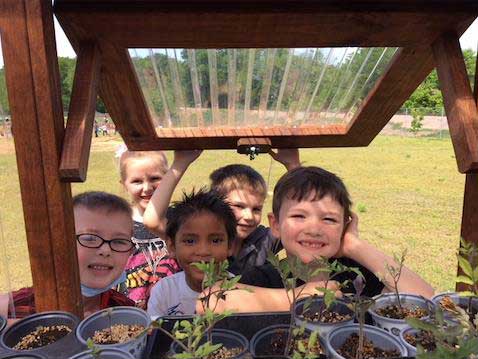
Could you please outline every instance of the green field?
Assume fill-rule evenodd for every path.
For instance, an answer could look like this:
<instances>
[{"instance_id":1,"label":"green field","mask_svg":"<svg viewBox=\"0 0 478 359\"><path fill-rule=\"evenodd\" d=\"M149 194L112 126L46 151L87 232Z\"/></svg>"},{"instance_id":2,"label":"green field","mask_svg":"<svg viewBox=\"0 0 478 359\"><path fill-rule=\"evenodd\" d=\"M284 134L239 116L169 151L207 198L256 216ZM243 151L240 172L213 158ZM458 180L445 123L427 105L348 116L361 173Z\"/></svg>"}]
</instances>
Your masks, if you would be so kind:
<instances>
[{"instance_id":1,"label":"green field","mask_svg":"<svg viewBox=\"0 0 478 359\"><path fill-rule=\"evenodd\" d=\"M455 255L459 240L464 182L464 176L458 173L450 139L378 136L367 148L313 149L301 150L301 159L305 165L318 165L337 173L346 183L353 199L355 209L359 212L361 237L373 243L387 252L392 253L408 248L408 266L417 271L439 291L453 289L457 263ZM0 265L0 290L19 287L31 284L31 280L15 157L11 140L2 139L0 145L0 220L3 230L3 239L0 233L0 260L7 265L10 276L6 275L6 266ZM218 167L230 163L243 163L252 165L269 180L269 191L284 171L281 165L272 163L268 155L261 155L253 161L232 151L208 151L203 154L197 162L193 164L179 185L175 197L180 196L180 190L207 185L209 172ZM73 184L73 193L88 190L103 190L126 196L119 184L117 164L114 158L114 147L117 141L111 138L94 139L87 181L83 184ZM266 213L270 211L271 203L268 197L262 219L266 221Z\"/></svg>"}]
</instances>

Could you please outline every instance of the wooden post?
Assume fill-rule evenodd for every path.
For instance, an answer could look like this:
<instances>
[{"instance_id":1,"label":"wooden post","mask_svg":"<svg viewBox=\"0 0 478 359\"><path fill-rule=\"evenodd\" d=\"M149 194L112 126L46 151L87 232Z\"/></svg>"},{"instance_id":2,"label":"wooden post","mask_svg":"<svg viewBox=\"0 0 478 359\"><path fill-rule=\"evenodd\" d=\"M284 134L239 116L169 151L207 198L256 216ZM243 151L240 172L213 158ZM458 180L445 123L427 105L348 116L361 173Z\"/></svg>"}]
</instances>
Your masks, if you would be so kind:
<instances>
[{"instance_id":1,"label":"wooden post","mask_svg":"<svg viewBox=\"0 0 478 359\"><path fill-rule=\"evenodd\" d=\"M463 173L478 171L478 112L476 103L474 99L466 69L465 64L458 37L455 33L447 33L435 41L432 45L435 60L449 126L450 133L454 149L459 171Z\"/></svg>"},{"instance_id":2,"label":"wooden post","mask_svg":"<svg viewBox=\"0 0 478 359\"><path fill-rule=\"evenodd\" d=\"M70 184L60 182L59 169L59 161L64 131L64 123L60 89L59 72L56 51L51 0L2 0L0 4L0 25L8 95L15 132L15 144L23 207L37 312L58 309L69 311L81 317L83 313L79 279Z\"/></svg>"},{"instance_id":3,"label":"wooden post","mask_svg":"<svg viewBox=\"0 0 478 359\"><path fill-rule=\"evenodd\" d=\"M468 242L478 243L478 121L478 115L476 98L477 92L476 84L477 80L475 75L475 95L472 92L457 34L446 34L437 40L432 46L437 66L438 75L440 82L452 140L459 169L462 173L466 174L463 209L461 229L461 237ZM458 282L455 288L459 291L468 289L467 285ZM462 269L458 268L459 275Z\"/></svg>"},{"instance_id":4,"label":"wooden post","mask_svg":"<svg viewBox=\"0 0 478 359\"><path fill-rule=\"evenodd\" d=\"M95 119L95 111L97 95L97 87L100 70L100 56L99 51L95 43L85 43L80 46L75 73L70 106L63 145L60 168L60 172L62 179L66 182L85 182L90 151L93 127Z\"/></svg>"},{"instance_id":5,"label":"wooden post","mask_svg":"<svg viewBox=\"0 0 478 359\"><path fill-rule=\"evenodd\" d=\"M461 237L466 241L476 243L478 244L478 173L467 173L466 175L464 197L463 210L461 228ZM478 51L477 54L477 59L474 82L474 96L475 102L478 107ZM462 283L457 283L456 287L457 291L468 290L470 287ZM461 274L460 269L457 273Z\"/></svg>"},{"instance_id":6,"label":"wooden post","mask_svg":"<svg viewBox=\"0 0 478 359\"><path fill-rule=\"evenodd\" d=\"M478 106L478 47L477 50L477 56L475 65L475 69L474 86L474 97L476 105Z\"/></svg>"}]
</instances>

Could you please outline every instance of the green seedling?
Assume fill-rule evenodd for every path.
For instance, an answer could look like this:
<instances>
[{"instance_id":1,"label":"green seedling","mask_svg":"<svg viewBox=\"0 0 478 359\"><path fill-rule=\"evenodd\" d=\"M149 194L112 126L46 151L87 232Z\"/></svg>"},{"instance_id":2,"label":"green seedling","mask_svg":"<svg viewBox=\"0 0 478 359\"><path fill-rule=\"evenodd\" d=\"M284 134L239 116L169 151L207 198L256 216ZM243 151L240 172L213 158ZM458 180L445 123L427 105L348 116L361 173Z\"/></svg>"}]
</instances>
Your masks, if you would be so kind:
<instances>
[{"instance_id":1,"label":"green seedling","mask_svg":"<svg viewBox=\"0 0 478 359\"><path fill-rule=\"evenodd\" d=\"M468 297L468 306L467 311L470 316L472 312L472 299L478 296L478 266L477 261L478 253L478 249L475 243L468 242L461 238L459 252L457 256L459 267L462 273L457 276L456 282L465 284L469 286L469 290L458 293L462 296Z\"/></svg>"},{"instance_id":2,"label":"green seedling","mask_svg":"<svg viewBox=\"0 0 478 359\"><path fill-rule=\"evenodd\" d=\"M325 258L319 258L307 264L303 263L300 259L294 256L281 260L272 253L269 253L268 260L277 270L280 274L283 285L286 290L290 307L291 323L288 334L285 352L286 356L291 351L291 347L296 336L294 335L296 316L294 309L298 299L302 296L305 287L297 287L298 279L306 283L311 281L319 276L324 277L325 286L316 288L317 292L323 294L324 300L324 305L320 310L319 319L323 315L323 311L331 306L335 300L335 290L330 289L328 286L337 275L346 271L358 271L358 269L344 266L337 261L330 262ZM303 348L310 348L309 352L301 350L295 350L292 354L293 358L309 358L311 354L310 350L315 344L314 342L313 345L309 345ZM311 301L310 297L304 304L304 312L310 307ZM298 328L303 331L305 328ZM313 334L315 338L318 334Z\"/></svg>"},{"instance_id":3,"label":"green seedling","mask_svg":"<svg viewBox=\"0 0 478 359\"><path fill-rule=\"evenodd\" d=\"M359 324L359 332L358 347L356 353L356 359L362 359L363 356L365 336L364 330L366 313L370 307L374 304L374 299L362 296L363 291L365 288L365 280L362 274L360 274L354 279L353 284L356 293L348 297L352 302L348 305L354 312L357 320Z\"/></svg>"},{"instance_id":4,"label":"green seedling","mask_svg":"<svg viewBox=\"0 0 478 359\"><path fill-rule=\"evenodd\" d=\"M426 320L415 318L407 318L407 323L415 329L424 330L430 332L435 339L436 349L433 351L426 352L421 345L417 345L417 359L469 359L478 357L478 333L476 329L476 318L474 323L470 323L470 318L467 312L451 301L449 302L446 309L448 313L452 315L453 320L445 320L443 309L439 306L436 307L435 314L431 320Z\"/></svg>"},{"instance_id":5,"label":"green seedling","mask_svg":"<svg viewBox=\"0 0 478 359\"><path fill-rule=\"evenodd\" d=\"M402 272L407 253L407 251L405 248L399 257L397 254L393 254L394 259L397 264L395 265L389 265L387 262L385 265L385 272L386 270L385 281L390 282L386 279L391 278L392 282L391 284L393 288L396 297L396 301L399 311L403 313L403 309L401 301L399 292L398 285ZM386 277L388 273L388 278Z\"/></svg>"},{"instance_id":6,"label":"green seedling","mask_svg":"<svg viewBox=\"0 0 478 359\"><path fill-rule=\"evenodd\" d=\"M219 314L215 313L218 302L226 298L227 292L240 289L236 287L240 279L240 275L229 279L229 273L227 272L228 264L227 260L218 264L213 259L209 262L192 263L199 269L204 272L204 276L202 287L204 295L199 299L204 312L204 314L194 316L191 320L186 320L176 321L170 332L162 327L166 320L160 319L152 322L152 327L158 329L178 344L181 348L183 352L174 354L173 358L180 359L194 359L205 358L219 350L223 346L220 343L216 344L212 344L212 331L214 327L218 322L232 314L229 310ZM205 333L207 341L203 340Z\"/></svg>"}]
</instances>

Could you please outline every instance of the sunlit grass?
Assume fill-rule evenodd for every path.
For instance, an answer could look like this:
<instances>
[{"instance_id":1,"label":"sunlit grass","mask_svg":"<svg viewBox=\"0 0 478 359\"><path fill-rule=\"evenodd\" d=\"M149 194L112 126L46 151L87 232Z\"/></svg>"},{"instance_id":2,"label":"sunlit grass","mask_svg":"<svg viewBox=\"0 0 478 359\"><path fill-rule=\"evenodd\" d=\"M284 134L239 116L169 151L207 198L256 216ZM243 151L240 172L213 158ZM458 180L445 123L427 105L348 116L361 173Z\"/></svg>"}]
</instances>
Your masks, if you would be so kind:
<instances>
[{"instance_id":1,"label":"sunlit grass","mask_svg":"<svg viewBox=\"0 0 478 359\"><path fill-rule=\"evenodd\" d=\"M318 165L337 173L345 182L359 213L361 236L390 254L408 248L408 265L418 272L438 290L453 289L457 263L455 255L459 240L464 182L464 176L458 173L450 139L389 137L380 136L367 148L315 149L301 150L301 159L305 165ZM31 279L15 157L10 144L5 142L0 149L0 215L3 225L3 240L0 246L0 259L8 264L12 287L17 288L31 284ZM174 197L179 199L181 191L208 184L208 174L217 167L232 163L242 163L252 165L269 181L269 192L285 170L280 164L271 162L269 155L261 155L253 161L232 151L207 151L190 168L180 183ZM112 138L94 139L87 182L73 185L73 193L88 190L103 190L126 196L120 186L117 164L113 154L116 143ZM0 290L9 288L4 269L0 265ZM263 221L267 222L265 214L271 210L270 195L265 204ZM172 160L172 153L168 153L168 158Z\"/></svg>"}]
</instances>

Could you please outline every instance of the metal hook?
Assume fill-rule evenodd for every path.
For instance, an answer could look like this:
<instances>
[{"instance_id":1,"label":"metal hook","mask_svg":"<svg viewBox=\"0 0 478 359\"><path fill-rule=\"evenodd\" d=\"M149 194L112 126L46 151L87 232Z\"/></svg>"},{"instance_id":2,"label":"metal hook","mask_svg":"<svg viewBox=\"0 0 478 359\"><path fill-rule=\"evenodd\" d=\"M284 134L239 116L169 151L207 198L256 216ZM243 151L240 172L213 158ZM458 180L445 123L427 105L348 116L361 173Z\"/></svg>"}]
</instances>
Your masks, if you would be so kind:
<instances>
[{"instance_id":1,"label":"metal hook","mask_svg":"<svg viewBox=\"0 0 478 359\"><path fill-rule=\"evenodd\" d=\"M250 160L254 160L259 154L260 153L260 149L259 147L251 146L246 151L247 155L248 153L249 155Z\"/></svg>"}]
</instances>

